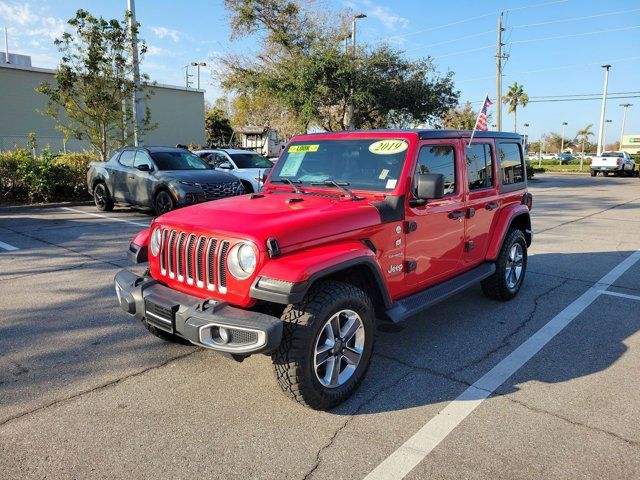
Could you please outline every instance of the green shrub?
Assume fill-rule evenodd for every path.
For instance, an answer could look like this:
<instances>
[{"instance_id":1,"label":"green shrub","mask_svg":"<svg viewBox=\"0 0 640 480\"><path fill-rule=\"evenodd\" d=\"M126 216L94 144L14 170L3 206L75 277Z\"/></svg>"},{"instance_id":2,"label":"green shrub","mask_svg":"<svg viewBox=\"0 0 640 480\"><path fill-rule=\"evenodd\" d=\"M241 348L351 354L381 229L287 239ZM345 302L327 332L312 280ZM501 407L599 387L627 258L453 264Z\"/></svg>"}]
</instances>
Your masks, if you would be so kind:
<instances>
[{"instance_id":1,"label":"green shrub","mask_svg":"<svg viewBox=\"0 0 640 480\"><path fill-rule=\"evenodd\" d=\"M0 154L0 195L3 200L24 201L32 201L71 200L86 196L86 174L89 162L99 160L96 156L87 152L56 155L45 148L40 157L34 159L29 151L19 148L14 151Z\"/></svg>"}]
</instances>

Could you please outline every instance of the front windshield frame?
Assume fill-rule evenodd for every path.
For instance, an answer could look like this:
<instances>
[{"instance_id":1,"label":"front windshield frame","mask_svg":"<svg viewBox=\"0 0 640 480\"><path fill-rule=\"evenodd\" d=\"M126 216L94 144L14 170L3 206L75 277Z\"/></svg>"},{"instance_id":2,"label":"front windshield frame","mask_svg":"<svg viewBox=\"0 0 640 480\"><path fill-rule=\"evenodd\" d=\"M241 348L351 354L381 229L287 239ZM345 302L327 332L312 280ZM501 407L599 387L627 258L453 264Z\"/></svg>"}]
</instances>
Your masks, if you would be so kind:
<instances>
[{"instance_id":1,"label":"front windshield frame","mask_svg":"<svg viewBox=\"0 0 640 480\"><path fill-rule=\"evenodd\" d=\"M369 137L298 140L290 143L275 164L269 182L275 184L292 181L301 187L337 188L330 185L330 181L335 181L355 191L389 194L400 185L408 157L410 142L407 137L389 137L373 136ZM317 170L311 171L303 167L308 154L310 163ZM291 154L297 155L296 161L289 165ZM387 151L380 151L379 144L383 146ZM318 159L312 160L315 153L319 155ZM345 144L344 148L334 148ZM392 144L391 151L387 148Z\"/></svg>"},{"instance_id":2,"label":"front windshield frame","mask_svg":"<svg viewBox=\"0 0 640 480\"><path fill-rule=\"evenodd\" d=\"M211 169L210 165L200 157L187 150L182 151L178 150L167 150L163 151L154 151L149 153L154 163L159 171L172 171L207 170ZM169 155L173 157L179 155L184 159L182 168L174 168L181 166L174 163L171 165L166 162L173 161L165 158L161 158L160 155Z\"/></svg>"}]
</instances>

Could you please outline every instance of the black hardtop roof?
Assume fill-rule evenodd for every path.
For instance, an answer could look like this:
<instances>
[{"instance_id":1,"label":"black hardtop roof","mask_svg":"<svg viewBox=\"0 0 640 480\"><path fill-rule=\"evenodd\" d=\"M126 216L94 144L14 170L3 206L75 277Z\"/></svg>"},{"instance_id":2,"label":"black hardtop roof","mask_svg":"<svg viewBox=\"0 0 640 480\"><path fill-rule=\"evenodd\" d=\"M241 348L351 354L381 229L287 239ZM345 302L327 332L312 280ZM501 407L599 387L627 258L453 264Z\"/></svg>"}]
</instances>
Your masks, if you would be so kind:
<instances>
[{"instance_id":1,"label":"black hardtop roof","mask_svg":"<svg viewBox=\"0 0 640 480\"><path fill-rule=\"evenodd\" d=\"M427 139L470 138L473 130L426 129L373 129L371 130L361 130L338 132L321 132L308 135L344 133L395 133L416 133L421 140ZM473 138L493 138L517 140L521 140L522 136L514 132L494 131L476 131Z\"/></svg>"},{"instance_id":2,"label":"black hardtop roof","mask_svg":"<svg viewBox=\"0 0 640 480\"><path fill-rule=\"evenodd\" d=\"M170 151L183 151L188 149L178 147L164 146L154 146L144 145L142 146L127 146L119 148L118 150L133 149L137 149L146 150L151 153L151 152Z\"/></svg>"}]
</instances>

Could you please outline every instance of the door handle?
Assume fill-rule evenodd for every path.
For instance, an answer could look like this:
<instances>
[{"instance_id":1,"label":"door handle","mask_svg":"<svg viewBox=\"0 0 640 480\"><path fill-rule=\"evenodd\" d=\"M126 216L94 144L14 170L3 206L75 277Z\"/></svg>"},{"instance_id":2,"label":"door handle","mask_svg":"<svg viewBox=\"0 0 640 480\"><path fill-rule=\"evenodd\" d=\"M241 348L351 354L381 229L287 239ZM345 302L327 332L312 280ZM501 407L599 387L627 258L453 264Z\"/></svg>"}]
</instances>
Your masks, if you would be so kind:
<instances>
[{"instance_id":1,"label":"door handle","mask_svg":"<svg viewBox=\"0 0 640 480\"><path fill-rule=\"evenodd\" d=\"M464 211L454 211L449 214L449 218L452 219L457 219L462 217L466 214L465 213Z\"/></svg>"},{"instance_id":2,"label":"door handle","mask_svg":"<svg viewBox=\"0 0 640 480\"><path fill-rule=\"evenodd\" d=\"M133 175L129 175L129 179L134 179L137 178Z\"/></svg>"},{"instance_id":3,"label":"door handle","mask_svg":"<svg viewBox=\"0 0 640 480\"><path fill-rule=\"evenodd\" d=\"M499 207L499 203L497 202L490 202L484 207L488 210L492 210L495 209Z\"/></svg>"}]
</instances>

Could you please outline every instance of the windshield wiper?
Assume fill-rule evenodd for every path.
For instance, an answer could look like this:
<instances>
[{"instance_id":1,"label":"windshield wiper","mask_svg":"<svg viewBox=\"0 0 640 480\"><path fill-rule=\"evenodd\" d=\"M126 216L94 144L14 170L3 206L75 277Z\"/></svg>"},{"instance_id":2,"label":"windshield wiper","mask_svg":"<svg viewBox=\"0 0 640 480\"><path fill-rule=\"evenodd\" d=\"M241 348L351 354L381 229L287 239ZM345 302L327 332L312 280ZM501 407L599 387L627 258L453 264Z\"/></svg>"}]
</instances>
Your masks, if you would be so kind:
<instances>
[{"instance_id":1,"label":"windshield wiper","mask_svg":"<svg viewBox=\"0 0 640 480\"><path fill-rule=\"evenodd\" d=\"M270 181L271 183L276 182L278 182L290 185L293 189L296 194L301 194L305 193L295 184L300 184L301 182L302 181L296 179L292 180L288 178L282 178L278 179L271 179Z\"/></svg>"},{"instance_id":2,"label":"windshield wiper","mask_svg":"<svg viewBox=\"0 0 640 480\"><path fill-rule=\"evenodd\" d=\"M347 182L337 182L331 179L328 179L322 182L312 182L311 185L334 186L340 190L346 195L353 200L360 200L361 198L357 196L350 190L345 187L350 184Z\"/></svg>"}]
</instances>

